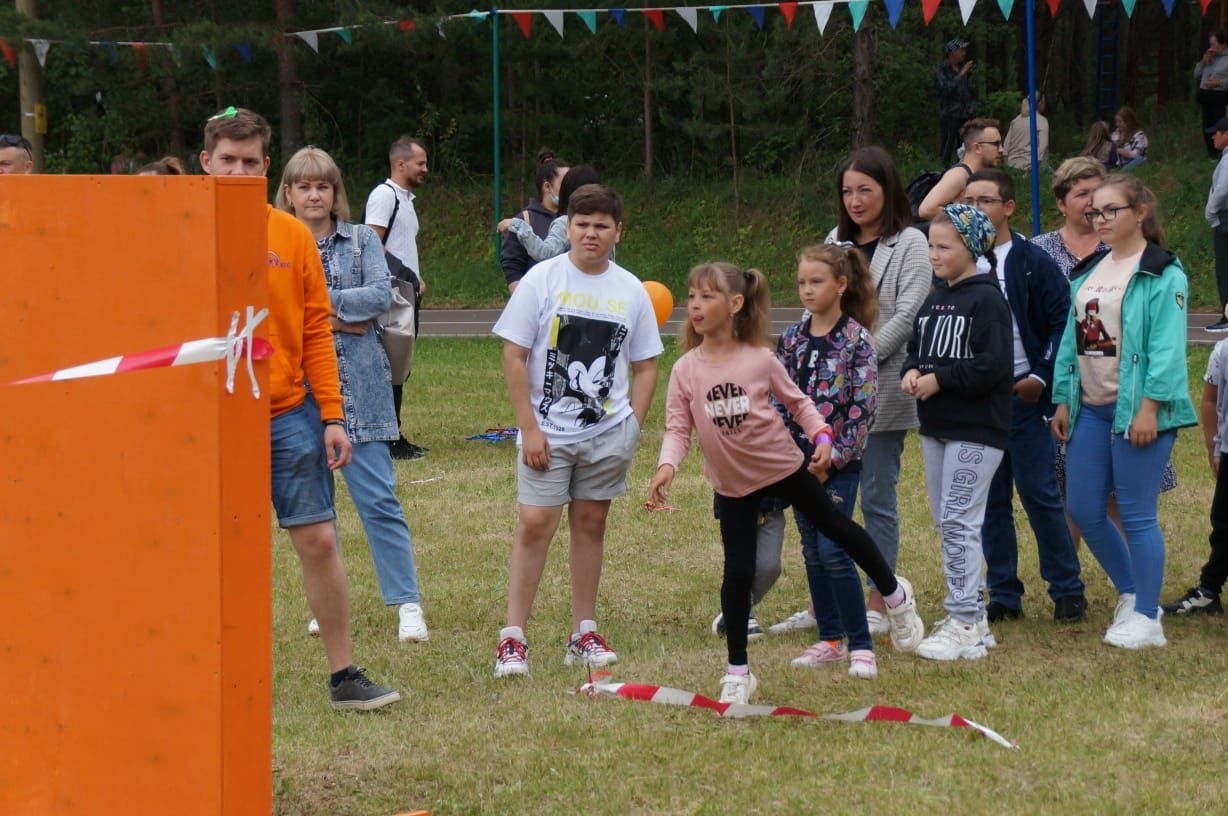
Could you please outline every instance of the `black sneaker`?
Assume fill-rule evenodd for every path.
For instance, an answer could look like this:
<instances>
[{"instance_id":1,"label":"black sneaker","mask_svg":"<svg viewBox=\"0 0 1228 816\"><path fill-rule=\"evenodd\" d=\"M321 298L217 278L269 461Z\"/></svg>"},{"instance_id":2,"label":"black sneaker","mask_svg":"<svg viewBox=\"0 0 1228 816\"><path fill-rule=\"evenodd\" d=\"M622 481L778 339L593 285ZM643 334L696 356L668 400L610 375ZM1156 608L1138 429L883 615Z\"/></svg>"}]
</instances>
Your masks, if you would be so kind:
<instances>
[{"instance_id":1,"label":"black sneaker","mask_svg":"<svg viewBox=\"0 0 1228 816\"><path fill-rule=\"evenodd\" d=\"M415 460L423 458L426 452L425 448L419 447L402 436L397 440L390 444L390 453L393 459L404 460Z\"/></svg>"},{"instance_id":2,"label":"black sneaker","mask_svg":"<svg viewBox=\"0 0 1228 816\"><path fill-rule=\"evenodd\" d=\"M994 601L989 603L986 608L987 617L990 624L1007 620L1019 619L1023 617L1023 610L1020 608L1007 606L999 602Z\"/></svg>"},{"instance_id":3,"label":"black sneaker","mask_svg":"<svg viewBox=\"0 0 1228 816\"><path fill-rule=\"evenodd\" d=\"M1223 608L1219 596L1199 587L1194 587L1189 589L1185 595L1177 600L1161 607L1166 614L1179 615L1189 615L1199 613L1210 615L1223 614Z\"/></svg>"},{"instance_id":4,"label":"black sneaker","mask_svg":"<svg viewBox=\"0 0 1228 816\"><path fill-rule=\"evenodd\" d=\"M336 687L330 686L331 705L334 709L345 710L360 710L367 711L377 709L400 700L400 694L395 690L377 685L369 679L361 667L353 666L347 675Z\"/></svg>"},{"instance_id":5,"label":"black sneaker","mask_svg":"<svg viewBox=\"0 0 1228 816\"><path fill-rule=\"evenodd\" d=\"M1219 333L1228 332L1228 318L1222 318L1218 321L1208 326L1204 327L1204 331L1211 333Z\"/></svg>"},{"instance_id":6,"label":"black sneaker","mask_svg":"<svg viewBox=\"0 0 1228 816\"><path fill-rule=\"evenodd\" d=\"M765 637L765 633L752 611L748 621L747 636L748 641L752 641L761 639ZM714 635L721 637L725 637L726 629L723 613L719 613L713 620L710 628Z\"/></svg>"},{"instance_id":7,"label":"black sneaker","mask_svg":"<svg viewBox=\"0 0 1228 816\"><path fill-rule=\"evenodd\" d=\"M1083 595L1062 597L1055 600L1053 618L1055 622L1065 624L1082 622L1086 620L1087 602Z\"/></svg>"}]
</instances>

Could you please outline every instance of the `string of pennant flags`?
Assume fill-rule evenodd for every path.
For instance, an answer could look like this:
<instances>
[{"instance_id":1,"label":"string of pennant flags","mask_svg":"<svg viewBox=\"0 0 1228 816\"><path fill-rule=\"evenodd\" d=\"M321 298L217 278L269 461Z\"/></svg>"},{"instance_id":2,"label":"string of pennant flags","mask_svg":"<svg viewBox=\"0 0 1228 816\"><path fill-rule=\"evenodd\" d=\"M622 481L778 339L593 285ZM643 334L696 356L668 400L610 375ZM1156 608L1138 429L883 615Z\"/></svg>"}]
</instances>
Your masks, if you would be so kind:
<instances>
[{"instance_id":1,"label":"string of pennant flags","mask_svg":"<svg viewBox=\"0 0 1228 816\"><path fill-rule=\"evenodd\" d=\"M629 15L640 15L659 31L663 31L668 18L676 17L697 34L702 12L718 23L726 12L739 11L748 15L759 30L765 29L768 10L775 9L782 15L787 30L791 30L799 8L810 6L819 33L824 34L835 6L842 5L849 10L853 31L859 30L871 0L784 0L771 4L697 5L647 8L489 9L441 16L434 21L438 34L446 39L445 24L464 19L483 21L501 16L510 17L525 38L531 37L534 18L542 16L561 39L564 35L567 15L576 17L590 33L596 35L601 15L607 15L618 27L625 27ZM403 32L415 30L416 22L412 19L399 19L368 24L342 25L288 32L273 37L296 37L318 55L321 34L335 34L347 44L352 44L354 30L395 25ZM118 61L118 48L133 48L140 66L144 69L149 48L166 48L177 64L181 64L180 48L172 42L99 40L88 44L106 49L110 63ZM29 38L25 41L31 45L40 66L44 67L51 46L65 41ZM882 0L892 29L898 25L906 0ZM929 25L938 10L941 0L919 0L924 24ZM250 41L230 43L230 47L248 64L254 59L254 46ZM201 45L201 54L208 65L216 72L220 55L213 46ZM966 26L979 0L957 0L963 22ZM16 53L4 39L0 37L0 52L11 67L16 65ZM1005 20L1010 18L1016 0L995 0ZM1052 18L1057 16L1063 0L1044 0ZM1080 0L1090 18L1094 17L1099 0ZM1138 0L1120 0L1127 16L1132 17ZM1173 14L1176 0L1159 0L1167 17ZM1213 0L1197 0L1204 16Z\"/></svg>"}]
</instances>

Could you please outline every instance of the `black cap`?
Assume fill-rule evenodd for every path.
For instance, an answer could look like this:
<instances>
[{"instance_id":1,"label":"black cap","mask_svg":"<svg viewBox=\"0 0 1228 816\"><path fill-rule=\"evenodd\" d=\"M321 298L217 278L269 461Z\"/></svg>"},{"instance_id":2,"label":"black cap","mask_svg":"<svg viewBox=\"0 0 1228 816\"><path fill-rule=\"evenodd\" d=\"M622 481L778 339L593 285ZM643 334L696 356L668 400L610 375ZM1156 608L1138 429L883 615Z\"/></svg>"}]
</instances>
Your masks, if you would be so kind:
<instances>
[{"instance_id":1,"label":"black cap","mask_svg":"<svg viewBox=\"0 0 1228 816\"><path fill-rule=\"evenodd\" d=\"M1213 126L1205 129L1205 133L1212 134L1228 131L1228 116L1220 118Z\"/></svg>"},{"instance_id":2,"label":"black cap","mask_svg":"<svg viewBox=\"0 0 1228 816\"><path fill-rule=\"evenodd\" d=\"M968 40L960 38L953 38L945 43L945 53L950 54L962 48L966 49L970 43Z\"/></svg>"}]
</instances>

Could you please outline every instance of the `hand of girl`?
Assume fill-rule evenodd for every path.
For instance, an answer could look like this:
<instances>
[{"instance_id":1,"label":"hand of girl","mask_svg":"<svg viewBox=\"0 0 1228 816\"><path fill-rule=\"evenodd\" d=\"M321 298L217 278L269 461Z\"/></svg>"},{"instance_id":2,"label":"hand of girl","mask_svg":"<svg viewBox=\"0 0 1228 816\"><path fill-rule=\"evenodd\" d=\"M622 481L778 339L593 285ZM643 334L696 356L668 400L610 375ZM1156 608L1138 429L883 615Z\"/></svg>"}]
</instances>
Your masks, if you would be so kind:
<instances>
[{"instance_id":1,"label":"hand of girl","mask_svg":"<svg viewBox=\"0 0 1228 816\"><path fill-rule=\"evenodd\" d=\"M915 397L916 395L916 381L920 375L918 369L911 369L903 375L901 382L901 390L905 393Z\"/></svg>"},{"instance_id":2,"label":"hand of girl","mask_svg":"<svg viewBox=\"0 0 1228 816\"><path fill-rule=\"evenodd\" d=\"M1139 410L1128 427L1127 433L1132 447L1139 448L1150 444L1157 439L1157 430L1156 411L1148 406L1149 400L1145 399Z\"/></svg>"},{"instance_id":3,"label":"hand of girl","mask_svg":"<svg viewBox=\"0 0 1228 816\"><path fill-rule=\"evenodd\" d=\"M816 446L809 465L808 470L815 475L825 474L830 467L832 446L830 442L822 442Z\"/></svg>"},{"instance_id":4,"label":"hand of girl","mask_svg":"<svg viewBox=\"0 0 1228 816\"><path fill-rule=\"evenodd\" d=\"M1069 407L1064 403L1060 403L1055 406L1055 412L1052 420L1050 426L1051 433L1055 440L1065 443L1068 439L1069 417Z\"/></svg>"},{"instance_id":5,"label":"hand of girl","mask_svg":"<svg viewBox=\"0 0 1228 816\"><path fill-rule=\"evenodd\" d=\"M917 398L924 401L938 393L940 389L935 374L927 374L917 378L914 385L914 393Z\"/></svg>"},{"instance_id":6,"label":"hand of girl","mask_svg":"<svg viewBox=\"0 0 1228 816\"><path fill-rule=\"evenodd\" d=\"M535 426L523 428L521 432L521 444L523 461L529 467L535 470L544 471L549 469L551 457L550 449L548 441L540 428Z\"/></svg>"},{"instance_id":7,"label":"hand of girl","mask_svg":"<svg viewBox=\"0 0 1228 816\"><path fill-rule=\"evenodd\" d=\"M667 503L669 489L675 474L674 466L667 464L661 464L650 482L648 493L648 503L655 505L663 505Z\"/></svg>"},{"instance_id":8,"label":"hand of girl","mask_svg":"<svg viewBox=\"0 0 1228 816\"><path fill-rule=\"evenodd\" d=\"M509 218L506 218L499 221L497 225L497 231L502 234L506 234L511 226L513 219Z\"/></svg>"}]
</instances>

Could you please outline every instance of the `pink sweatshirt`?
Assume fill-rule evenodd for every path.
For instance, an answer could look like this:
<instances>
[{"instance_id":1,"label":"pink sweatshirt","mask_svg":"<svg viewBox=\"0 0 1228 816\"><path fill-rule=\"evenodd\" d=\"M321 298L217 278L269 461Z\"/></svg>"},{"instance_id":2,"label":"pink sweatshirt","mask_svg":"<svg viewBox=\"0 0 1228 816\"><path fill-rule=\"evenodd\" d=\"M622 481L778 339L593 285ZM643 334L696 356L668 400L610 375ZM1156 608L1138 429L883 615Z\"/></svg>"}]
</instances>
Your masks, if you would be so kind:
<instances>
[{"instance_id":1,"label":"pink sweatshirt","mask_svg":"<svg viewBox=\"0 0 1228 816\"><path fill-rule=\"evenodd\" d=\"M666 403L666 428L658 465L668 464L677 469L688 453L693 428L705 459L704 474L717 493L730 497L742 497L791 475L803 463L803 456L768 396L773 394L811 438L828 427L811 402L798 388L770 349L745 345L735 355L718 364L706 363L693 348L676 362L671 372Z\"/></svg>"}]
</instances>

